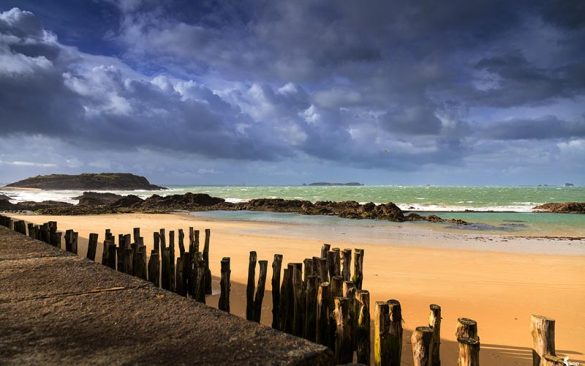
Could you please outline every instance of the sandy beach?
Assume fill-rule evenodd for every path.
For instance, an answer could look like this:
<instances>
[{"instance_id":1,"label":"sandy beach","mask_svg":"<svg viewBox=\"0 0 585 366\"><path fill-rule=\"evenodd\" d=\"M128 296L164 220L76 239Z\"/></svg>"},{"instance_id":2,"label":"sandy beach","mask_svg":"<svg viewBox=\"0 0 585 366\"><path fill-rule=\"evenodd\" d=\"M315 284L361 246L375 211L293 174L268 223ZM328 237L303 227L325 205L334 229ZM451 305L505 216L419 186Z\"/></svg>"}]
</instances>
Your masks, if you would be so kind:
<instances>
[{"instance_id":1,"label":"sandy beach","mask_svg":"<svg viewBox=\"0 0 585 366\"><path fill-rule=\"evenodd\" d=\"M80 255L85 255L87 238L90 232L99 232L101 242L105 228L110 228L114 234L131 233L133 227L140 227L147 246L152 249L152 233L163 227L168 231L182 228L211 229L211 268L213 275L218 275L221 257L231 257L232 283L231 305L233 314L244 317L245 289L249 251L256 250L260 259L272 260L274 254L284 254L284 263L301 262L305 257L317 256L324 241L341 248L361 248L365 249L364 272L364 288L370 291L372 304L377 300L399 299L403 307L405 335L404 341L403 362L411 362L410 329L427 323L430 303L442 305L443 314L441 359L445 365L455 364L457 348L454 336L457 317L467 317L477 320L481 342L481 365L531 365L531 336L529 330L529 318L531 314L545 315L556 320L556 345L558 353L585 363L585 316L581 308L585 301L585 257L583 240L572 240L537 238L523 238L497 235L469 234L436 231L428 226L396 225L386 232L367 235L367 231L324 227L319 230L307 225L205 219L182 214L125 214L91 216L58 216L10 215L30 222L41 223L51 220L57 221L61 230L72 228L80 233ZM271 324L270 268L261 323ZM217 306L218 294L206 298L208 305ZM214 278L214 293L220 289ZM101 246L96 254L101 257Z\"/></svg>"}]
</instances>

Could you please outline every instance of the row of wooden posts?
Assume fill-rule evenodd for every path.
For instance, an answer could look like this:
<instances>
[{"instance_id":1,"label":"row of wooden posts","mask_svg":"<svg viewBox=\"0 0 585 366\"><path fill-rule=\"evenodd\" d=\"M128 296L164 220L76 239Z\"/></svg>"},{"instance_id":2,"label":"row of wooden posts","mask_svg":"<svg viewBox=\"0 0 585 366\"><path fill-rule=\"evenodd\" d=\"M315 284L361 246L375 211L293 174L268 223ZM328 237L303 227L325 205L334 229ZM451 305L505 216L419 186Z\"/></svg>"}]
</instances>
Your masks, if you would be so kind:
<instances>
[{"instance_id":1,"label":"row of wooden posts","mask_svg":"<svg viewBox=\"0 0 585 366\"><path fill-rule=\"evenodd\" d=\"M403 329L402 309L399 300L377 301L374 310L374 338L370 340L370 293L362 288L364 249L353 250L353 270L351 249L331 248L330 244L323 244L320 256L307 258L301 263L289 263L281 272L283 256L275 253L272 265L272 327L326 346L334 352L336 363L345 364L355 362L366 365L400 365L402 356ZM210 230L206 228L203 250L200 249L199 231L189 227L187 248L183 229L178 229L179 254L175 262L175 231L168 231L168 245L165 228L153 234L154 245L147 262L146 249L139 228L134 228L132 235L118 235L118 245L109 228L105 232L101 263L113 269L148 280L156 286L205 303L205 296L212 293L211 274L209 266ZM429 324L415 328L411 337L414 366L440 366L441 307L433 303L430 307ZM268 260L258 260L256 251L251 251L249 257L248 278L246 290L246 320L260 322L268 265ZM566 365L562 359L555 355L554 334L554 320L532 315L532 334L534 342L533 358L535 366L555 366ZM478 366L480 345L476 321L459 317L455 336L459 345L458 366ZM0 224L23 234L61 248L61 235L54 220L39 226L0 215ZM230 257L223 257L221 263L219 309L230 313ZM67 230L64 237L66 250L78 255L78 232ZM95 261L99 234L90 233L86 258ZM257 265L260 269L257 282L255 273Z\"/></svg>"}]
</instances>

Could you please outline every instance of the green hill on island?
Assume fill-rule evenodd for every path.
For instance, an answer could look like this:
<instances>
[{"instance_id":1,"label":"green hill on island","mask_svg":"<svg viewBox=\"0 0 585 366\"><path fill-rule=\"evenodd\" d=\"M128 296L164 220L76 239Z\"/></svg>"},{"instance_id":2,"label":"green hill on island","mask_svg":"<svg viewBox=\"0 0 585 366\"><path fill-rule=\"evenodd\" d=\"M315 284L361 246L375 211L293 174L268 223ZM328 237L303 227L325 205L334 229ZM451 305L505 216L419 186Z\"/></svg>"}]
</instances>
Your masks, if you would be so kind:
<instances>
[{"instance_id":1,"label":"green hill on island","mask_svg":"<svg viewBox=\"0 0 585 366\"><path fill-rule=\"evenodd\" d=\"M87 173L76 175L54 174L31 177L23 180L8 184L6 187L25 188L32 188L48 190L160 190L165 188L150 183L145 177L127 173Z\"/></svg>"}]
</instances>

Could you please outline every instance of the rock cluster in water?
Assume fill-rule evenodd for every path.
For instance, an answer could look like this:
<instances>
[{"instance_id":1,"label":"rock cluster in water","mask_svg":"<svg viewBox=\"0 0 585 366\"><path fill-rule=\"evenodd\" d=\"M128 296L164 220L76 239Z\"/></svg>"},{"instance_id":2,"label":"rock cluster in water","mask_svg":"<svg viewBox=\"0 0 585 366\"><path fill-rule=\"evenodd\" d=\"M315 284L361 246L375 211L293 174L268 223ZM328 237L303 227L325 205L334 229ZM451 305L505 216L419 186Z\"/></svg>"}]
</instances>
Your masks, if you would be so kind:
<instances>
[{"instance_id":1,"label":"rock cluster in water","mask_svg":"<svg viewBox=\"0 0 585 366\"><path fill-rule=\"evenodd\" d=\"M542 211L556 213L570 213L585 214L585 202L564 202L560 203L547 203L534 207L533 209L538 211Z\"/></svg>"},{"instance_id":2,"label":"rock cluster in water","mask_svg":"<svg viewBox=\"0 0 585 366\"><path fill-rule=\"evenodd\" d=\"M221 198L199 193L188 193L181 195L171 195L165 196L153 195L145 199L132 195L123 196L110 193L85 192L80 196L74 198L80 200L77 205L62 202L46 201L40 203L34 202L25 202L13 204L6 200L0 200L0 210L18 210L33 211L40 214L61 215L75 215L140 212L151 213L163 213L181 210L192 211L226 210L233 211L241 210L298 213L308 215L327 215L355 219L374 219L398 222L410 221L451 222L459 224L466 224L461 220L445 220L435 215L423 216L413 213L407 215L397 206L393 202L376 205L372 203L361 204L355 201L345 201L341 202L325 201L312 202L304 200L267 199L253 199L247 202L231 203Z\"/></svg>"}]
</instances>

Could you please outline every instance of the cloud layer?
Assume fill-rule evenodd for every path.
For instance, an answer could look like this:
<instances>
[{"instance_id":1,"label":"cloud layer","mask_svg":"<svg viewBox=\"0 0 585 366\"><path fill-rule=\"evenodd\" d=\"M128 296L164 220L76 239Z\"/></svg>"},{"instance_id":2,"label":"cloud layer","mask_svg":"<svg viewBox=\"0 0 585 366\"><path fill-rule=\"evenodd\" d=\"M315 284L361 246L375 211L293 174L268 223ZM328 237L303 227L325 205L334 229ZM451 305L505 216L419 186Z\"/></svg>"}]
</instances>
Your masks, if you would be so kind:
<instances>
[{"instance_id":1,"label":"cloud layer","mask_svg":"<svg viewBox=\"0 0 585 366\"><path fill-rule=\"evenodd\" d=\"M131 164L116 163L116 169L149 171L159 182L189 160L199 166L178 180L196 182L203 175L213 175L237 166L240 177L216 176L218 184L245 181L261 183L281 182L274 172L261 179L253 173L260 167L286 171L289 166L307 167L306 181L345 171L348 179L359 173L366 182L380 183L393 173L421 177L424 171L454 169L472 174L482 168L502 172L530 167L546 176L556 169L584 168L585 114L585 23L581 1L479 1L452 0L438 6L418 5L408 1L357 3L298 1L290 3L249 1L167 2L144 0L101 1L90 4L99 10L90 13L74 6L70 9L39 4L5 9L0 15L0 167L50 168L77 171L101 169L92 152L98 152L102 161L117 161L116 157L134 154ZM41 161L38 155L15 157L7 147L41 139L56 142L55 161ZM87 17L87 24L108 24L99 37L79 19L66 29L46 14L59 11L63 17ZM163 169L143 168L157 155L167 166ZM449 176L430 175L442 183L452 183ZM566 178L585 180L584 173L572 173ZM534 161L536 151L547 158ZM72 166L62 161L77 161Z\"/></svg>"}]
</instances>

